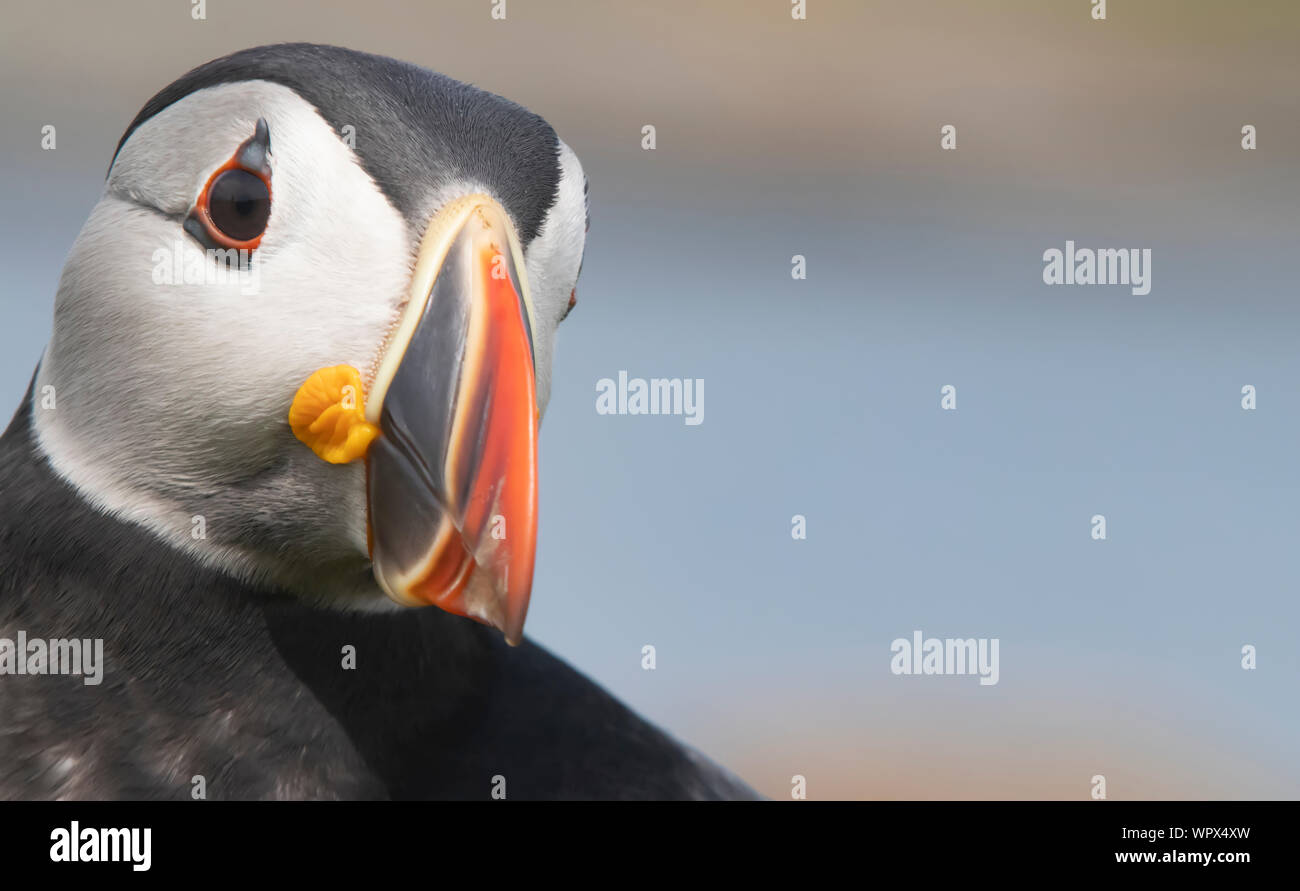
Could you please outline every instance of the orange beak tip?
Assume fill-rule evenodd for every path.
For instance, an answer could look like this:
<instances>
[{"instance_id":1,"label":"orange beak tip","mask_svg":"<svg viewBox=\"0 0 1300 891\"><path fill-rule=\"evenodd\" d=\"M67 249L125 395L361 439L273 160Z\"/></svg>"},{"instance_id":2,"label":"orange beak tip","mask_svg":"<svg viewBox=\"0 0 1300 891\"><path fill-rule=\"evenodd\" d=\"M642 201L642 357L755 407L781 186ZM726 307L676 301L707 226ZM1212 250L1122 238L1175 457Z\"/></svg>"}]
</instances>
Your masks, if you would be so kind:
<instances>
[{"instance_id":1,"label":"orange beak tip","mask_svg":"<svg viewBox=\"0 0 1300 891\"><path fill-rule=\"evenodd\" d=\"M417 289L403 339L381 363L382 400L372 401L382 432L368 454L368 501L375 570L407 599L429 604L500 629L511 646L519 645L532 583L537 524L537 435L539 423L530 315L522 257L513 247L513 232L505 213L485 199L468 211L460 206L444 225L432 222L421 251ZM446 348L453 331L460 349Z\"/></svg>"}]
</instances>

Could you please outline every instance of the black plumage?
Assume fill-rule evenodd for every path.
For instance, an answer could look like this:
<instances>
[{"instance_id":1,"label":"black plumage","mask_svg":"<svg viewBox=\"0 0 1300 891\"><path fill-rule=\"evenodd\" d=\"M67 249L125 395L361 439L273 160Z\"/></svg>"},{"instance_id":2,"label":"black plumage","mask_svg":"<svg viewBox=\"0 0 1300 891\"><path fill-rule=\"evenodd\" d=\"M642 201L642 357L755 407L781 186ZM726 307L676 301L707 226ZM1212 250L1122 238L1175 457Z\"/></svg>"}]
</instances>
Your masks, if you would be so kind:
<instances>
[{"instance_id":1,"label":"black plumage","mask_svg":"<svg viewBox=\"0 0 1300 891\"><path fill-rule=\"evenodd\" d=\"M76 676L7 676L0 679L0 798L190 798L193 776L204 776L208 798L489 799L495 775L505 777L507 799L602 798L753 798L742 783L655 728L544 649L528 641L511 649L498 632L431 607L377 615L316 609L278 592L253 589L166 546L141 528L98 513L57 477L32 443L30 392L0 443L0 636L13 639L18 630L51 637L104 639L103 683L92 687ZM356 669L342 668L344 645L356 647Z\"/></svg>"}]
</instances>

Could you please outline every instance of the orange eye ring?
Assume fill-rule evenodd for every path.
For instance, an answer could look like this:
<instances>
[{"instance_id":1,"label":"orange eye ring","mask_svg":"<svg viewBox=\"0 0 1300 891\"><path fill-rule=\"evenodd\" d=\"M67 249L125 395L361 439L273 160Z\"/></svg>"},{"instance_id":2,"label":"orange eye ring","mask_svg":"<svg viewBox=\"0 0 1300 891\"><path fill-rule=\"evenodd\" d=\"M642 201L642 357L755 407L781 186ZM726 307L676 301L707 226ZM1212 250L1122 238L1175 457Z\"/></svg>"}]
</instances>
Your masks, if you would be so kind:
<instances>
[{"instance_id":1,"label":"orange eye ring","mask_svg":"<svg viewBox=\"0 0 1300 891\"><path fill-rule=\"evenodd\" d=\"M259 118L253 136L243 142L230 158L210 175L183 224L183 229L207 248L252 252L259 246L270 219L272 203L269 126L264 118ZM218 212L214 213L214 199L217 203Z\"/></svg>"},{"instance_id":2,"label":"orange eye ring","mask_svg":"<svg viewBox=\"0 0 1300 891\"><path fill-rule=\"evenodd\" d=\"M260 227L261 231L254 237L241 240L225 233L213 218L211 206L213 187L225 174L231 171L239 171L257 178L266 189L267 220L269 217L272 194L270 178L267 174L259 170L251 170L239 162L237 157L232 157L209 177L195 204L194 213L209 238L220 248L252 251L258 247L265 233L265 220Z\"/></svg>"}]
</instances>

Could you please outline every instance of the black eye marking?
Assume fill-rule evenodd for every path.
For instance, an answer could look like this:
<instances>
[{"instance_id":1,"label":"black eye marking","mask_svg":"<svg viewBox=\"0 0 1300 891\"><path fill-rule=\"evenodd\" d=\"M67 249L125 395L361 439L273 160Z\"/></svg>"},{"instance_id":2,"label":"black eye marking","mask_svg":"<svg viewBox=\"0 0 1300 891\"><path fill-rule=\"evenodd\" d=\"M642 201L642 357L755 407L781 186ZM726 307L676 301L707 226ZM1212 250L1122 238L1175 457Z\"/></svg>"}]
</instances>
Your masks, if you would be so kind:
<instances>
[{"instance_id":1,"label":"black eye marking","mask_svg":"<svg viewBox=\"0 0 1300 891\"><path fill-rule=\"evenodd\" d=\"M259 118L253 136L240 145L230 159L211 175L183 224L183 229L210 250L227 250L252 251L258 246L268 224L271 208L270 128L264 118Z\"/></svg>"},{"instance_id":2,"label":"black eye marking","mask_svg":"<svg viewBox=\"0 0 1300 891\"><path fill-rule=\"evenodd\" d=\"M269 164L269 158L271 151L271 144L268 124L264 118L259 118L256 124L254 135L242 144L235 157L245 169L263 172L268 179L271 172Z\"/></svg>"}]
</instances>

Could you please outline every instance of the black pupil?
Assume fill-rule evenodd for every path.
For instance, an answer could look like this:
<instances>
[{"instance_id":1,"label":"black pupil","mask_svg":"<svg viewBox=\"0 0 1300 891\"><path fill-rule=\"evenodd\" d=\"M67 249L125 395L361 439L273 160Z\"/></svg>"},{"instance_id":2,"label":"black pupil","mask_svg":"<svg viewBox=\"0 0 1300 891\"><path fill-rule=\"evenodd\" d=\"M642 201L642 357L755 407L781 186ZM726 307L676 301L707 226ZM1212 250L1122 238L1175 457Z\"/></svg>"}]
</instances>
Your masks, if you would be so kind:
<instances>
[{"instance_id":1,"label":"black pupil","mask_svg":"<svg viewBox=\"0 0 1300 891\"><path fill-rule=\"evenodd\" d=\"M242 169L232 169L220 174L210 187L208 209L213 224L226 236L236 241L248 241L258 237L264 231L270 212L270 195L265 182L257 176Z\"/></svg>"}]
</instances>

